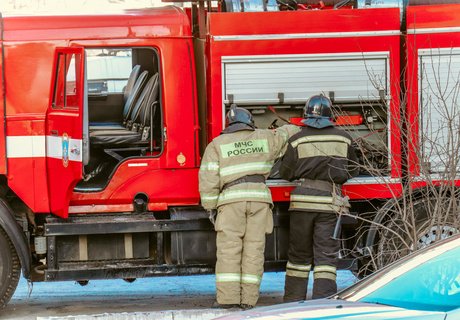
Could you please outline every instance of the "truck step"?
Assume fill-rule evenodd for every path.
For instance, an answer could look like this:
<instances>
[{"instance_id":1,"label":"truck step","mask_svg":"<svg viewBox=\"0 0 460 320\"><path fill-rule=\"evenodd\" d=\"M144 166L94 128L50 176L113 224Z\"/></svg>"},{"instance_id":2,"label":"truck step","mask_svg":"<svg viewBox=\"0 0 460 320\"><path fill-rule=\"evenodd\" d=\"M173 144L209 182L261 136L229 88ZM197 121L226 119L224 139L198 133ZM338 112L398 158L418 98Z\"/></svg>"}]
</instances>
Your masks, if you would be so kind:
<instances>
[{"instance_id":1,"label":"truck step","mask_svg":"<svg viewBox=\"0 0 460 320\"><path fill-rule=\"evenodd\" d=\"M139 259L130 261L124 260L117 261L69 262L59 264L59 269L45 271L45 281L85 280L108 279L116 279L139 278L161 276L186 275L199 274L209 274L215 272L212 266L202 264L190 265L177 265L157 264L151 259Z\"/></svg>"}]
</instances>

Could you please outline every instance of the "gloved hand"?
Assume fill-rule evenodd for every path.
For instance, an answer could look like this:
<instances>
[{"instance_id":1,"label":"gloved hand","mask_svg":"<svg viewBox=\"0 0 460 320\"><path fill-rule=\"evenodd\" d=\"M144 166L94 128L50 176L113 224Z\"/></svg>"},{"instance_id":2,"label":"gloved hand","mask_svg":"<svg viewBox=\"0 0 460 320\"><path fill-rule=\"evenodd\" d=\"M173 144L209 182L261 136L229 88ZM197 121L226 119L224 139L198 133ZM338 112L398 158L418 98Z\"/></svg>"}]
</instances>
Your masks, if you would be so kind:
<instances>
[{"instance_id":1,"label":"gloved hand","mask_svg":"<svg viewBox=\"0 0 460 320\"><path fill-rule=\"evenodd\" d=\"M207 211L209 218L210 222L214 225L215 225L215 223L217 215L217 209L213 209L211 210L207 210Z\"/></svg>"}]
</instances>

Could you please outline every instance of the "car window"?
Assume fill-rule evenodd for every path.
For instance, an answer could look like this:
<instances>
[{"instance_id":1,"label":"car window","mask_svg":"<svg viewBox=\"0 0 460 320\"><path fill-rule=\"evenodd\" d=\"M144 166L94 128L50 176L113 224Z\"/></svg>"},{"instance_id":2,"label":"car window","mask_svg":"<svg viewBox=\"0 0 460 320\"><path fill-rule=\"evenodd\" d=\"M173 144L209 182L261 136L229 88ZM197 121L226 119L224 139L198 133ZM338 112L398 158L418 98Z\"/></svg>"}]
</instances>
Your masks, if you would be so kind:
<instances>
[{"instance_id":1,"label":"car window","mask_svg":"<svg viewBox=\"0 0 460 320\"><path fill-rule=\"evenodd\" d=\"M410 270L362 298L358 301L364 302L384 304L411 309L434 311L449 311L460 307L460 248L457 247L442 254Z\"/></svg>"}]
</instances>

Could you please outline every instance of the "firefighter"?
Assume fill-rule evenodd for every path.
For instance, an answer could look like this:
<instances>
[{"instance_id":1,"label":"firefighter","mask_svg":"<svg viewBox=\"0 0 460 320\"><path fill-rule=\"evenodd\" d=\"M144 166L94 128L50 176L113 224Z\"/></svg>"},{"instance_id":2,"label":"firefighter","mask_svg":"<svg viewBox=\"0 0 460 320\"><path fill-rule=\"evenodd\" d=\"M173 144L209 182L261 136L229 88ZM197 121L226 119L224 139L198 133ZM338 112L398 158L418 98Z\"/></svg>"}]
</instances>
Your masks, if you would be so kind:
<instances>
[{"instance_id":1,"label":"firefighter","mask_svg":"<svg viewBox=\"0 0 460 320\"><path fill-rule=\"evenodd\" d=\"M199 173L199 188L203 207L210 212L211 222L217 209L217 216L215 222L217 254L216 271L216 280L217 300L212 307L225 308L239 307L243 309L250 309L257 303L263 271L265 240L265 235L272 232L273 226L271 194L265 183L276 158L280 157L289 137L300 131L299 127L291 125L282 126L276 130L256 129L251 113L245 109L232 105L226 116L227 126L206 148Z\"/></svg>"},{"instance_id":2,"label":"firefighter","mask_svg":"<svg viewBox=\"0 0 460 320\"><path fill-rule=\"evenodd\" d=\"M290 181L298 180L297 187L291 192L290 215L290 228L288 258L286 272L284 302L305 300L310 271L313 270L313 299L326 297L337 292L336 277L336 267L339 242L332 237L337 220L337 214L345 211L349 208L348 199L341 196L341 185L350 178L357 175L357 159L350 135L344 131L336 128L330 120L332 105L330 99L322 95L315 95L308 100L304 108L304 127L296 134L289 139L286 152L281 162L280 173L283 178Z\"/></svg>"}]
</instances>

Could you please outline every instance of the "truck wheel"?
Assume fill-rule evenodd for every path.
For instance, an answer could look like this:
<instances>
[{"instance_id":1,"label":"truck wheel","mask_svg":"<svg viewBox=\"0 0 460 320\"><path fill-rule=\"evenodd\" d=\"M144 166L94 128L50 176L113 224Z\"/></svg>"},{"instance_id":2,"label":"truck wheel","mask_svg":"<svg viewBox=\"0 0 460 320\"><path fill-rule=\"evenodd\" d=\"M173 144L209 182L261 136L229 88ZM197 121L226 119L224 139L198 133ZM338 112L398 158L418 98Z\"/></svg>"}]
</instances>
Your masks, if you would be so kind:
<instances>
[{"instance_id":1,"label":"truck wheel","mask_svg":"<svg viewBox=\"0 0 460 320\"><path fill-rule=\"evenodd\" d=\"M19 279L21 267L20 266L20 262L18 256L12 243L7 235L1 227L0 230L0 310L4 308L11 298L17 286Z\"/></svg>"},{"instance_id":2,"label":"truck wheel","mask_svg":"<svg viewBox=\"0 0 460 320\"><path fill-rule=\"evenodd\" d=\"M383 267L413 252L426 247L435 242L449 237L460 232L459 214L457 205L440 204L441 201L428 196L425 198L419 199L413 203L413 210L400 208L393 213L393 216L386 221L380 228L378 244L377 244L373 259L378 269Z\"/></svg>"}]
</instances>

